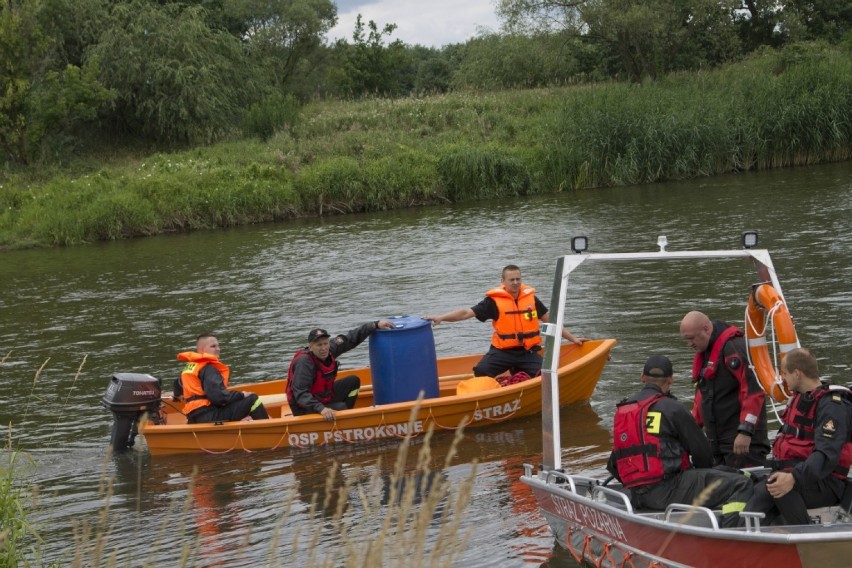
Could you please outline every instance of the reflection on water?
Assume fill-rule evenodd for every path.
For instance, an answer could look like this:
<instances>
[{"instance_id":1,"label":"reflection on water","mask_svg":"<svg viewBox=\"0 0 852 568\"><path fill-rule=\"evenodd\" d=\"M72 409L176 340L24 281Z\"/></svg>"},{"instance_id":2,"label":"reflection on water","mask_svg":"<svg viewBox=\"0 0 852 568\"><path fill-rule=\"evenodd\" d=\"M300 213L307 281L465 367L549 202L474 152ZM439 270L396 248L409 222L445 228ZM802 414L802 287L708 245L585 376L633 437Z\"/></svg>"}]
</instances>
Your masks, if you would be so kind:
<instances>
[{"instance_id":1,"label":"reflection on water","mask_svg":"<svg viewBox=\"0 0 852 568\"><path fill-rule=\"evenodd\" d=\"M289 536L308 513L313 495L326 497L325 480L334 460L341 464L340 483L353 487L375 473L389 475L398 441L270 453L185 456L151 459L141 446L125 459L104 459L112 417L98 403L113 372L148 372L168 383L180 373L174 354L187 348L199 331L217 331L235 384L284 376L290 356L304 344L305 331L318 324L336 333L387 315L440 313L476 303L498 280L503 265L517 263L540 297L549 299L556 256L567 253L571 235L588 234L593 252L650 250L660 234L668 235L669 249L738 248L741 230L756 229L772 255L802 343L816 351L825 376L845 383L852 376L846 343L852 332L852 261L852 162L822 166L478 204L465 204L171 236L66 249L5 252L0 257L0 424L11 425L16 446L26 449L36 461L42 503L33 520L43 527L49 561L66 558L77 518L96 522L109 495L103 480L112 478L110 545L123 547L123 559L174 560L176 548L201 535L206 565L227 560L229 566L263 557L276 538L276 527ZM675 394L688 400L691 355L677 336L678 321L687 310L702 309L715 318L742 323L751 275L738 264L707 262L676 270L654 263L584 268L573 274L566 321L573 331L588 337L614 337L619 340L591 402L562 412L563 462L571 472L603 473L615 402L637 390L642 363L650 352L665 352L676 366ZM456 457L444 464L452 432L436 432L430 466L451 482L463 480L475 460L479 471L464 527L472 531L463 564L476 566L536 563L552 566L573 565L558 551L530 495L517 482L523 462L537 464L541 457L540 420L533 417L466 433ZM485 350L491 326L471 320L435 328L436 349L441 357ZM344 355L346 368L368 364L367 345ZM204 503L201 522L182 509L196 491ZM178 516L187 532L162 534L163 522ZM227 553L242 543L250 529L249 552L234 560ZM288 537L277 546L281 558L289 558ZM292 507L282 521L283 506L292 495Z\"/></svg>"}]
</instances>

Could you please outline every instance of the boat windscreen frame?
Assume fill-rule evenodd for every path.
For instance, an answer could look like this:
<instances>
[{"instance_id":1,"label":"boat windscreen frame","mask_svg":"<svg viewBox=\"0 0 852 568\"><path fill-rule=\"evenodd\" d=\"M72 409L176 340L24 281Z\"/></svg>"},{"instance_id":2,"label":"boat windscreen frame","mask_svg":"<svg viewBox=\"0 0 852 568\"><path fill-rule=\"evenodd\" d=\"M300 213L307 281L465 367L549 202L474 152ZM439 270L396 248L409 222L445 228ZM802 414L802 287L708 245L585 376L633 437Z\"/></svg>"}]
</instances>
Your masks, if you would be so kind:
<instances>
[{"instance_id":1,"label":"boat windscreen frame","mask_svg":"<svg viewBox=\"0 0 852 568\"><path fill-rule=\"evenodd\" d=\"M542 324L542 335L544 339L544 349L541 386L542 390L542 438L543 444L542 471L554 470L563 472L561 454L561 437L559 415L559 386L557 378L561 337L561 331L565 325L565 305L570 274L584 263L606 261L628 262L643 261L694 260L719 258L723 259L752 258L760 282L770 281L782 299L786 302L773 264L767 249L748 249L693 251L665 251L666 239L661 236L658 240L660 251L627 253L580 253L562 256L557 259L553 289L550 305L555 307L556 317Z\"/></svg>"}]
</instances>

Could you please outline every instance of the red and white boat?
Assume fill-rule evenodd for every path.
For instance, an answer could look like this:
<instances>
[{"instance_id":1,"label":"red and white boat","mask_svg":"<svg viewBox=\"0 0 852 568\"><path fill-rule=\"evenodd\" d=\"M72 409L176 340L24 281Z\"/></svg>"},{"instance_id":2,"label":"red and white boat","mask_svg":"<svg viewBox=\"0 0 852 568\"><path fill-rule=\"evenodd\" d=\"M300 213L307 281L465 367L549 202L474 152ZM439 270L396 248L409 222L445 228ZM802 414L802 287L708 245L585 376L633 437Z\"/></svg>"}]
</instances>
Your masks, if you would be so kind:
<instances>
[{"instance_id":1,"label":"red and white boat","mask_svg":"<svg viewBox=\"0 0 852 568\"><path fill-rule=\"evenodd\" d=\"M559 330L563 324L566 290L570 273L582 264L591 261L637 261L731 259L752 259L759 281L754 290L769 283L783 302L780 285L768 251L754 248L757 243L757 233L749 232L743 235L743 250L667 252L665 236L658 239L659 251L643 253L576 254L560 258L557 263L554 295L551 305L560 307L551 328L545 329L545 367L542 380L543 402L543 461L539 470L527 463L521 480L531 488L559 545L568 549L579 563L611 567L749 567L795 568L806 567L830 568L852 565L852 517L850 513L852 491L849 483L841 505L809 511L821 520L819 524L792 526L761 526L762 514L746 514L746 528L726 529L720 527L720 512L691 504L670 504L665 511L642 511L633 508L626 489L602 479L564 473L561 461L561 444L557 405L559 385L555 379L555 356ZM767 338L763 329L748 335L750 351L765 349ZM585 237L575 237L571 245L576 253L586 249ZM780 381L772 367L774 377L760 376L761 383L767 388Z\"/></svg>"}]
</instances>

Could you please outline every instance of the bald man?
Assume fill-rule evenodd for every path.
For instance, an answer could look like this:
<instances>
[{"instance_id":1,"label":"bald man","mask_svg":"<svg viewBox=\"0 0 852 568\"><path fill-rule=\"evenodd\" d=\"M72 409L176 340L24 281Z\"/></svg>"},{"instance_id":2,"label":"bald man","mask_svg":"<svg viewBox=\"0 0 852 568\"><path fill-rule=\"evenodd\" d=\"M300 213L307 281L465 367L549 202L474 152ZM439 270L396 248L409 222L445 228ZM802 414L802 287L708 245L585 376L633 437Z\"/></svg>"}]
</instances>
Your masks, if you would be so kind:
<instances>
[{"instance_id":1,"label":"bald man","mask_svg":"<svg viewBox=\"0 0 852 568\"><path fill-rule=\"evenodd\" d=\"M741 329L720 320L711 320L704 312L692 311L685 315L680 325L680 335L695 352L692 375L696 388L696 393L692 413L698 424L702 426L711 444L715 465L722 464L737 468L764 465L769 449L765 403L765 394L748 362L745 340Z\"/></svg>"}]
</instances>

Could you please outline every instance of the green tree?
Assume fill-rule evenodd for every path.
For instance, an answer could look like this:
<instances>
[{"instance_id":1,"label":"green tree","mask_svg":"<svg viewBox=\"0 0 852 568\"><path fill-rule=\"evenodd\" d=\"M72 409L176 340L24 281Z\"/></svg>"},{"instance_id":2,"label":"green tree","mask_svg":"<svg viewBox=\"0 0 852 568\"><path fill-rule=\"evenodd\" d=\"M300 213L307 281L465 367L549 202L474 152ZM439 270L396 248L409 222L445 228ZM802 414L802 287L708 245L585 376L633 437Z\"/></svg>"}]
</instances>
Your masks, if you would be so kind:
<instances>
[{"instance_id":1,"label":"green tree","mask_svg":"<svg viewBox=\"0 0 852 568\"><path fill-rule=\"evenodd\" d=\"M244 25L243 34L251 56L265 72L265 76L273 87L279 88L291 81L299 63L322 45L322 39L337 23L337 10L335 4L329 0L243 0L233 3L232 15Z\"/></svg>"},{"instance_id":2,"label":"green tree","mask_svg":"<svg viewBox=\"0 0 852 568\"><path fill-rule=\"evenodd\" d=\"M622 72L635 81L677 69L719 63L738 55L740 48L731 17L732 12L739 0L498 0L498 12L507 30L527 33L563 30L577 37L582 38L616 55L620 60Z\"/></svg>"},{"instance_id":3,"label":"green tree","mask_svg":"<svg viewBox=\"0 0 852 568\"><path fill-rule=\"evenodd\" d=\"M353 96L373 95L394 96L407 93L413 86L413 74L410 67L411 59L404 43L398 39L393 41L386 46L384 42L385 37L390 38L396 28L396 24L387 24L380 30L375 22L371 20L365 25L359 13L353 35L353 45L339 39L336 45L336 52L344 61L344 81L343 90Z\"/></svg>"},{"instance_id":4,"label":"green tree","mask_svg":"<svg viewBox=\"0 0 852 568\"><path fill-rule=\"evenodd\" d=\"M242 108L257 98L257 89L252 68L239 39L221 30L211 29L206 20L207 14L202 8L169 3L163 6L142 0L116 3L100 41L86 53L100 61L103 83L117 92L112 128L166 144L210 142L236 126L241 118Z\"/></svg>"},{"instance_id":5,"label":"green tree","mask_svg":"<svg viewBox=\"0 0 852 568\"><path fill-rule=\"evenodd\" d=\"M59 149L69 144L75 130L93 122L111 100L113 94L101 84L98 77L98 63L96 59L83 63L78 59L68 57L69 48L55 20L59 16L73 12L74 6L64 0L3 0L0 11L0 141L7 161L28 163L44 155L50 148Z\"/></svg>"}]
</instances>

